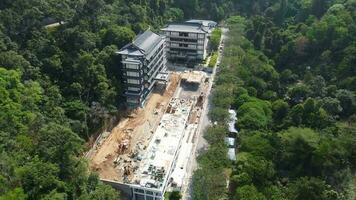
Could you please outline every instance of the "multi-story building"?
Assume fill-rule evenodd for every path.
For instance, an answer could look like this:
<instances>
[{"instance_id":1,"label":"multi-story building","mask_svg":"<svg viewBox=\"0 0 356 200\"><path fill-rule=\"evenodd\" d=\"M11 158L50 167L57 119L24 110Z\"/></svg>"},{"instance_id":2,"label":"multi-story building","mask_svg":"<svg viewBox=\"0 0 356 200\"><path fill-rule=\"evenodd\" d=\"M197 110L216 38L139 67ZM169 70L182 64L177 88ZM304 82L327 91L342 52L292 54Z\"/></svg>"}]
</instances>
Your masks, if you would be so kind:
<instances>
[{"instance_id":1,"label":"multi-story building","mask_svg":"<svg viewBox=\"0 0 356 200\"><path fill-rule=\"evenodd\" d=\"M167 38L167 55L168 59L173 61L177 61L181 60L187 62L198 62L205 59L207 55L208 37L209 29L205 27L200 23L184 22L186 23L174 23L170 24L161 30Z\"/></svg>"},{"instance_id":2,"label":"multi-story building","mask_svg":"<svg viewBox=\"0 0 356 200\"><path fill-rule=\"evenodd\" d=\"M157 80L169 78L165 74L166 68L165 41L165 37L154 33L148 30L135 38L133 42L123 47L117 54L121 55L122 59L122 74L124 82L125 91L125 95L127 99L127 106L132 107L143 106L147 97L150 94Z\"/></svg>"}]
</instances>

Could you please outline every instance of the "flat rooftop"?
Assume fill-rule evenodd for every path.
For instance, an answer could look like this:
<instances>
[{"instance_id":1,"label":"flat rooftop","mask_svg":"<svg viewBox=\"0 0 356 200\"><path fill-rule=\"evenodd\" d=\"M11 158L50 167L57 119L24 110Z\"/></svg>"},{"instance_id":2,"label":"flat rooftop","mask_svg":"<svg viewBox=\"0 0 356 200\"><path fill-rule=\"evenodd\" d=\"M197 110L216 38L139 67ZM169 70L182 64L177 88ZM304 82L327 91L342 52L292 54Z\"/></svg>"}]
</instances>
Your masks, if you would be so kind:
<instances>
[{"instance_id":1,"label":"flat rooftop","mask_svg":"<svg viewBox=\"0 0 356 200\"><path fill-rule=\"evenodd\" d=\"M209 31L200 24L198 23L172 23L165 27L166 28L160 29L163 31L169 31L182 32L199 33L206 33Z\"/></svg>"},{"instance_id":2,"label":"flat rooftop","mask_svg":"<svg viewBox=\"0 0 356 200\"><path fill-rule=\"evenodd\" d=\"M181 76L184 81L192 83L198 83L198 84L202 82L205 77L205 74L203 72L197 71L185 71Z\"/></svg>"},{"instance_id":3,"label":"flat rooftop","mask_svg":"<svg viewBox=\"0 0 356 200\"><path fill-rule=\"evenodd\" d=\"M193 19L186 21L188 23L199 23L203 25L204 26L209 27L213 27L217 26L217 23L213 21L209 20Z\"/></svg>"},{"instance_id":4,"label":"flat rooftop","mask_svg":"<svg viewBox=\"0 0 356 200\"><path fill-rule=\"evenodd\" d=\"M133 178L130 182L133 184L140 185L141 187L152 188L163 190L168 180L173 167L173 163L177 158L180 145L182 141L190 113L194 104L194 100L189 100L177 98L173 98L170 102L168 107L165 113L162 117L160 123L147 147L141 162L137 169L134 173Z\"/></svg>"},{"instance_id":5,"label":"flat rooftop","mask_svg":"<svg viewBox=\"0 0 356 200\"><path fill-rule=\"evenodd\" d=\"M167 72L159 72L155 78L155 80L162 81L166 81L166 83L169 79L169 73Z\"/></svg>"}]
</instances>

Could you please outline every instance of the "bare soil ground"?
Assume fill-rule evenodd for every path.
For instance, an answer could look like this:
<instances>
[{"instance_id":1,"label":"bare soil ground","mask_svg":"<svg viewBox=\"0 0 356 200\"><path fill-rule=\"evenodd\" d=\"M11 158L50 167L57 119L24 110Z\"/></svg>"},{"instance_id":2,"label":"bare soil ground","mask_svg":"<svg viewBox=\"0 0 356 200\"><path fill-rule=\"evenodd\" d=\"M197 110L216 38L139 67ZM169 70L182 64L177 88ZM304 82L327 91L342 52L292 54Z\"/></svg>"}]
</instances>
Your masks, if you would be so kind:
<instances>
[{"instance_id":1,"label":"bare soil ground","mask_svg":"<svg viewBox=\"0 0 356 200\"><path fill-rule=\"evenodd\" d=\"M168 103L176 90L180 80L180 75L172 72L169 84L163 94L155 92L149 97L149 99L144 108L140 108L134 111L127 117L120 121L107 137L101 141L99 146L94 147L94 152L90 159L90 167L93 171L97 171L102 179L103 178L113 180L121 181L123 177L123 172L115 166L114 161L121 155L124 157L134 153L137 149L137 144L140 144L146 147L152 135L157 127L161 117L165 110Z\"/></svg>"}]
</instances>

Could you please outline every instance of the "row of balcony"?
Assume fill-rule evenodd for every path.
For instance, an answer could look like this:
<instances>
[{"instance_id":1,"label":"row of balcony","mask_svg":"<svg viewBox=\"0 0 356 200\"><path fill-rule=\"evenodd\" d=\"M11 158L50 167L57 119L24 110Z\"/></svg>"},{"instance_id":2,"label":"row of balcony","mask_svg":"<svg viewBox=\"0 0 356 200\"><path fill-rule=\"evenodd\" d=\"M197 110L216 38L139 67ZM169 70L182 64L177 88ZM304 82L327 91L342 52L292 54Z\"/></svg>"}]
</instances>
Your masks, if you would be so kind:
<instances>
[{"instance_id":1,"label":"row of balcony","mask_svg":"<svg viewBox=\"0 0 356 200\"><path fill-rule=\"evenodd\" d=\"M165 35L169 38L175 38L190 39L205 39L206 35L205 37L205 33L203 37L202 36L194 35L171 35L173 34L167 35L167 34Z\"/></svg>"}]
</instances>

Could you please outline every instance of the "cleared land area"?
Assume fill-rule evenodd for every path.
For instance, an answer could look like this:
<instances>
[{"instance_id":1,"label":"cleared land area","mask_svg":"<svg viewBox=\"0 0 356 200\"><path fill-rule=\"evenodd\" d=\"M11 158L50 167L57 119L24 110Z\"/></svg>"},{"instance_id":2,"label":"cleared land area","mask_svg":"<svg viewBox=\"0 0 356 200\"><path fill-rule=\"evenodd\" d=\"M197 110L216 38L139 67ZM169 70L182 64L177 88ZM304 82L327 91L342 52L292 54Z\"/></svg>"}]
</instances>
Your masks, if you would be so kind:
<instances>
[{"instance_id":1,"label":"cleared land area","mask_svg":"<svg viewBox=\"0 0 356 200\"><path fill-rule=\"evenodd\" d=\"M101 139L93 148L91 155L89 156L91 169L98 172L101 178L119 181L125 181L123 178L125 173L129 173L126 168L122 167L122 163L128 162L127 166L131 165L131 158L146 148L162 116L180 81L180 75L172 72L170 80L165 91L161 93L159 92L153 92L144 108L145 109L140 108L132 112L128 117L123 119L111 132L110 134L104 135Z\"/></svg>"}]
</instances>

